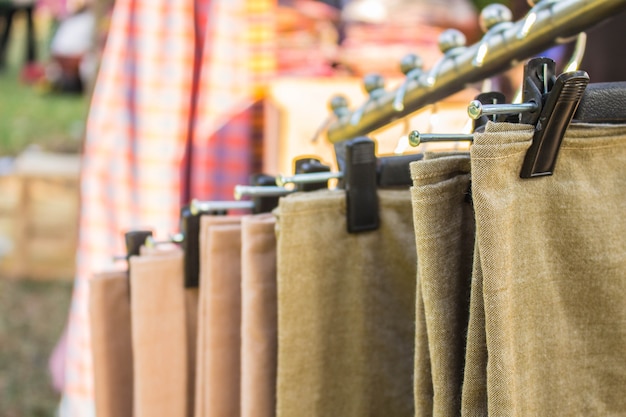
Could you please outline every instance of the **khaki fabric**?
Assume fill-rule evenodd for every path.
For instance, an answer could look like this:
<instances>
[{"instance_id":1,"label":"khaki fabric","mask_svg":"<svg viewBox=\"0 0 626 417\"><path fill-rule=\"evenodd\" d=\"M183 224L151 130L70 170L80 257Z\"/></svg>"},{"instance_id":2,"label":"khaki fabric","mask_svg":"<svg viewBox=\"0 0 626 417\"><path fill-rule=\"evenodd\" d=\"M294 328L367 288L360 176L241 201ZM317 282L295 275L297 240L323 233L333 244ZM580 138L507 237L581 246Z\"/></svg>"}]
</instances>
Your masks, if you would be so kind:
<instances>
[{"instance_id":1,"label":"khaki fabric","mask_svg":"<svg viewBox=\"0 0 626 417\"><path fill-rule=\"evenodd\" d=\"M169 252L152 256L130 257L132 336L134 360L134 416L190 416L189 404L188 369L187 325L186 320L185 291L183 285L183 253L179 248Z\"/></svg>"},{"instance_id":2,"label":"khaki fabric","mask_svg":"<svg viewBox=\"0 0 626 417\"><path fill-rule=\"evenodd\" d=\"M184 292L185 304L185 316L187 339L186 338L187 358L187 415L191 417L195 415L195 392L197 349L198 318L199 304L199 288L186 288Z\"/></svg>"},{"instance_id":3,"label":"khaki fabric","mask_svg":"<svg viewBox=\"0 0 626 417\"><path fill-rule=\"evenodd\" d=\"M411 172L414 185L411 189L417 254L417 275L418 279L415 351L415 398L416 416L449 416L460 415L463 373L465 361L465 338L469 317L469 306L475 226L470 196L470 154L441 156L411 163Z\"/></svg>"},{"instance_id":4,"label":"khaki fabric","mask_svg":"<svg viewBox=\"0 0 626 417\"><path fill-rule=\"evenodd\" d=\"M275 218L272 214L253 215L242 218L242 279L241 370L241 416L246 417L271 417L275 415L276 403L277 333L276 249Z\"/></svg>"},{"instance_id":5,"label":"khaki fabric","mask_svg":"<svg viewBox=\"0 0 626 417\"><path fill-rule=\"evenodd\" d=\"M416 258L409 187L403 190L379 190L380 226L379 230L356 234L347 234L345 193L340 190L326 190L294 194L281 199L277 212L278 321L277 415L281 417L315 416L413 416L413 349L414 343Z\"/></svg>"},{"instance_id":6,"label":"khaki fabric","mask_svg":"<svg viewBox=\"0 0 626 417\"><path fill-rule=\"evenodd\" d=\"M485 318L482 281L483 282L479 248L476 243L474 251L474 257L472 277L468 328L467 333L465 364L462 393L461 415L468 417L482 417L488 415L487 391L487 352L485 328Z\"/></svg>"},{"instance_id":7,"label":"khaki fabric","mask_svg":"<svg viewBox=\"0 0 626 417\"><path fill-rule=\"evenodd\" d=\"M184 292L185 304L185 319L187 335L186 347L187 349L187 410L189 416L193 416L195 398L196 351L198 320L198 302L199 292L198 288L185 288ZM178 250L178 246L173 243L164 244L160 243L153 247L142 246L140 249L140 256L153 256L166 255L173 250ZM184 278L181 284L184 285Z\"/></svg>"},{"instance_id":8,"label":"khaki fabric","mask_svg":"<svg viewBox=\"0 0 626 417\"><path fill-rule=\"evenodd\" d=\"M201 221L200 309L197 352L196 399L195 415L205 417L236 417L240 415L241 297L241 217L230 217L204 216Z\"/></svg>"},{"instance_id":9,"label":"khaki fabric","mask_svg":"<svg viewBox=\"0 0 626 417\"><path fill-rule=\"evenodd\" d=\"M200 417L204 415L206 399L203 394L206 390L205 376L206 367L205 363L206 327L207 320L206 313L206 301L208 294L207 290L202 291L202 282L208 280L208 276L210 269L210 256L207 256L210 241L209 230L213 225L234 224L239 224L241 220L239 216L215 216L203 215L200 221L200 264L199 291L197 305L197 332L196 355L195 395L194 414L195 417Z\"/></svg>"},{"instance_id":10,"label":"khaki fabric","mask_svg":"<svg viewBox=\"0 0 626 417\"><path fill-rule=\"evenodd\" d=\"M129 284L127 272L110 272L98 274L90 282L90 300L89 304L92 339L92 346L94 373L94 384L96 413L98 417L133 417L133 359L131 339L131 322Z\"/></svg>"},{"instance_id":11,"label":"khaki fabric","mask_svg":"<svg viewBox=\"0 0 626 417\"><path fill-rule=\"evenodd\" d=\"M519 173L533 134L532 126L488 123L484 133L476 133L471 151L472 186L477 225L477 238L482 272L487 352L487 394L489 416L593 416L625 415L626 405L626 267L626 126L571 125L562 144L554 175L526 180L519 178Z\"/></svg>"}]
</instances>

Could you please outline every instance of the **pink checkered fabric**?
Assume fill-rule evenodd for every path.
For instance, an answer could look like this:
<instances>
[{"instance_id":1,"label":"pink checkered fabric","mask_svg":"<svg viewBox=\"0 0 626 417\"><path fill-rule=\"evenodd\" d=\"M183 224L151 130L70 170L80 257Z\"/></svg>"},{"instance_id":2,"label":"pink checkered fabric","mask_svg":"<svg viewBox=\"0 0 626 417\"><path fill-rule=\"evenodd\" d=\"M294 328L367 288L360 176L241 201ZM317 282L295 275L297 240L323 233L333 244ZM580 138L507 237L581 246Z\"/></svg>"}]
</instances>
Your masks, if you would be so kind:
<instances>
[{"instance_id":1,"label":"pink checkered fabric","mask_svg":"<svg viewBox=\"0 0 626 417\"><path fill-rule=\"evenodd\" d=\"M81 216L76 278L69 321L65 383L60 409L60 417L88 417L94 415L93 380L88 313L88 282L93 273L110 267L113 254L124 254L122 235L124 231L143 228L151 229L161 238L177 230L181 196L192 195L202 198L231 198L233 186L247 180L252 156L251 144L252 130L250 110L261 84L272 71L273 36L256 36L260 33L272 33L274 0L116 0L114 9L88 118L81 179ZM263 60L268 64L260 67L254 65Z\"/></svg>"}]
</instances>

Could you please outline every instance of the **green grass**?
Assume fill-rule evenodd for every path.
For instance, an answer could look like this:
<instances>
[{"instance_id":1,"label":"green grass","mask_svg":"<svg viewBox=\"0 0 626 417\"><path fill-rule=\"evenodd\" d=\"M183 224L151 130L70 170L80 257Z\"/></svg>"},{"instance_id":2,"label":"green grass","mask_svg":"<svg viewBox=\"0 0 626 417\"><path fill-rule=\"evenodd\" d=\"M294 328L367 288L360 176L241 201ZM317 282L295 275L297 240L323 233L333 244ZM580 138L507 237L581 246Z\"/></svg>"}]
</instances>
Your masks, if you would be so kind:
<instances>
[{"instance_id":1,"label":"green grass","mask_svg":"<svg viewBox=\"0 0 626 417\"><path fill-rule=\"evenodd\" d=\"M29 280L8 280L0 275L0 417L53 417L59 402L59 396L52 388L47 366L48 359L60 335L68 315L72 285L71 281L40 282ZM16 156L29 145L37 145L44 149L55 151L76 152L80 149L87 106L87 97L79 96L45 94L19 81L19 75L24 56L23 35L23 21L16 21L8 56L8 66L0 75L0 156ZM49 33L49 23L38 19L39 55L43 61L47 58L47 39L45 35Z\"/></svg>"},{"instance_id":2,"label":"green grass","mask_svg":"<svg viewBox=\"0 0 626 417\"><path fill-rule=\"evenodd\" d=\"M15 156L30 145L37 145L46 150L65 152L78 152L81 146L88 103L86 95L68 95L42 92L33 86L22 83L19 78L24 56L24 21L17 20L12 31L12 38L9 46L7 68L0 72L0 156ZM47 44L50 22L38 19L38 55L42 63L48 58Z\"/></svg>"}]
</instances>

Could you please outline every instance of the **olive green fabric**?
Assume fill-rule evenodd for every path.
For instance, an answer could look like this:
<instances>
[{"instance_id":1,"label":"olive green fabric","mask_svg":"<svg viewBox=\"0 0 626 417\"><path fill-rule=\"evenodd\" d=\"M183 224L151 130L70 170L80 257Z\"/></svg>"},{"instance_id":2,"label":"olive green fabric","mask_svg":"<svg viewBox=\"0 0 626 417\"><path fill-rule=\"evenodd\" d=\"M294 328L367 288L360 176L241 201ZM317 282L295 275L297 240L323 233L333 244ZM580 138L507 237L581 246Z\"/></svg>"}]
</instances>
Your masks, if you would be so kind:
<instances>
[{"instance_id":1,"label":"olive green fabric","mask_svg":"<svg viewBox=\"0 0 626 417\"><path fill-rule=\"evenodd\" d=\"M413 416L413 349L414 343L416 258L409 187L401 190L379 190L380 210L380 229L351 235L346 230L346 197L342 190L325 190L294 194L281 199L277 211L278 338L277 413L278 417L355 416Z\"/></svg>"},{"instance_id":2,"label":"olive green fabric","mask_svg":"<svg viewBox=\"0 0 626 417\"><path fill-rule=\"evenodd\" d=\"M470 196L470 163L469 154L461 155L436 155L410 165L414 185L411 190L418 264L417 271L415 357L415 377L414 388L416 416L451 416L460 415L465 352L466 334L469 317L469 306L475 226Z\"/></svg>"},{"instance_id":3,"label":"olive green fabric","mask_svg":"<svg viewBox=\"0 0 626 417\"><path fill-rule=\"evenodd\" d=\"M242 217L242 262L241 269L242 283L241 287L242 309L241 340L241 417L271 417L275 415L276 403L277 332L276 248L275 219L271 213Z\"/></svg>"},{"instance_id":4,"label":"olive green fabric","mask_svg":"<svg viewBox=\"0 0 626 417\"><path fill-rule=\"evenodd\" d=\"M482 279L487 351L487 387L488 411L491 416L557 416L624 415L626 404L626 232L626 126L571 125L561 146L554 176L520 180L519 173L533 134L532 126L488 123L484 133L476 133L471 151L471 174Z\"/></svg>"},{"instance_id":5,"label":"olive green fabric","mask_svg":"<svg viewBox=\"0 0 626 417\"><path fill-rule=\"evenodd\" d=\"M129 281L127 273L123 271L96 274L90 282L90 301L89 306L92 337L92 346L94 373L94 386L96 413L98 417L133 417L133 361L131 337L131 323Z\"/></svg>"}]
</instances>

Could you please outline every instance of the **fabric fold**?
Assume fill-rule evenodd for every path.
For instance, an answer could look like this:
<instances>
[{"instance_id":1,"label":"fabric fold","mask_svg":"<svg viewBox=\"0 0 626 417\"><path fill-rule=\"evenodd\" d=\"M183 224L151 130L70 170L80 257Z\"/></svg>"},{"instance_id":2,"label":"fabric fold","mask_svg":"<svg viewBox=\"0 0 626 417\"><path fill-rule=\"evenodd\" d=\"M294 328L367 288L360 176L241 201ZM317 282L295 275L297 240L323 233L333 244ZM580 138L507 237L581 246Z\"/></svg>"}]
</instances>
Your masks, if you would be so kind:
<instances>
[{"instance_id":1,"label":"fabric fold","mask_svg":"<svg viewBox=\"0 0 626 417\"><path fill-rule=\"evenodd\" d=\"M451 416L460 415L465 358L466 337L468 322L475 226L470 195L469 154L453 155L434 155L427 159L411 163L411 172L414 184L411 190L417 257L416 328L415 349L415 384L414 388L416 416Z\"/></svg>"},{"instance_id":2,"label":"fabric fold","mask_svg":"<svg viewBox=\"0 0 626 417\"><path fill-rule=\"evenodd\" d=\"M273 417L276 413L277 325L276 251L275 218L271 213L242 217L242 284L241 363L241 417Z\"/></svg>"},{"instance_id":3,"label":"fabric fold","mask_svg":"<svg viewBox=\"0 0 626 417\"><path fill-rule=\"evenodd\" d=\"M196 390L195 417L235 417L240 415L241 297L241 217L202 216L201 221L200 250L201 255L200 280L200 300L198 330Z\"/></svg>"},{"instance_id":4,"label":"fabric fold","mask_svg":"<svg viewBox=\"0 0 626 417\"><path fill-rule=\"evenodd\" d=\"M623 348L626 343L626 307L623 301L626 295L626 218L622 215L626 208L626 125L570 125L563 141L553 176L523 180L518 176L533 134L532 126L489 122L483 133L476 132L471 152L472 189L477 223L477 240L482 271L487 354L487 394L489 415L619 415L626 409L626 365Z\"/></svg>"}]
</instances>

